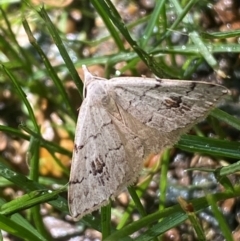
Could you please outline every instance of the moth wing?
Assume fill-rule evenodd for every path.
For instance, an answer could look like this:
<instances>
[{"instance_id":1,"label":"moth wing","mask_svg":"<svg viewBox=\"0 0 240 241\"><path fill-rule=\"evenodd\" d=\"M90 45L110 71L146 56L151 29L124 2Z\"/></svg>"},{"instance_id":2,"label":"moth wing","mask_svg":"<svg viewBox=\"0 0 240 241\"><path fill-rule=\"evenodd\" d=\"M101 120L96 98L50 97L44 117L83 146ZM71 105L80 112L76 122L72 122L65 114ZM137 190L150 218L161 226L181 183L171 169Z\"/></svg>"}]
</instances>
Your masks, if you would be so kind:
<instances>
[{"instance_id":1,"label":"moth wing","mask_svg":"<svg viewBox=\"0 0 240 241\"><path fill-rule=\"evenodd\" d=\"M158 80L151 78L139 78L126 77L122 78L113 78L108 83L108 91L115 101L127 127L135 133L149 141L149 145L155 144L150 141L151 135L162 139L155 146L154 151L156 152L157 149L172 145L177 141L180 135L188 130L198 122L205 118L210 111L229 91L223 86L200 82L172 80L164 79ZM151 128L144 128L144 126L149 127Z\"/></svg>"},{"instance_id":2,"label":"moth wing","mask_svg":"<svg viewBox=\"0 0 240 241\"><path fill-rule=\"evenodd\" d=\"M109 202L109 198L117 196L122 190L136 178L141 167L141 163L135 164L132 160L143 158L143 148L139 139L131 134L125 126L118 126L125 135L120 135L110 117L108 112L103 107L96 107L91 104L91 99L89 98L84 100L80 110L75 139L75 146L73 154L69 186L69 195L68 199L71 216L78 219L85 215L94 211L105 205Z\"/></svg>"}]
</instances>

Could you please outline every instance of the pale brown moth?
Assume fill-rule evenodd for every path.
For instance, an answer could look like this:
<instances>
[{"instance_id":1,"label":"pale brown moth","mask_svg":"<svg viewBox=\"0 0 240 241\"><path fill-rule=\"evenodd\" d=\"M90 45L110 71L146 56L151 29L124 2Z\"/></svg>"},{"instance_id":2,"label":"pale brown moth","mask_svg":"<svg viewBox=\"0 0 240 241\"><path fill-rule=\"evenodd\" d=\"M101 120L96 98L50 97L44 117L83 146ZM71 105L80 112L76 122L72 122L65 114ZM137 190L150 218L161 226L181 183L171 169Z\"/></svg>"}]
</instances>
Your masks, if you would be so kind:
<instances>
[{"instance_id":1,"label":"pale brown moth","mask_svg":"<svg viewBox=\"0 0 240 241\"><path fill-rule=\"evenodd\" d=\"M223 86L202 82L147 78L143 77L119 77L108 80L94 76L83 66L85 76L84 83L86 96L81 106L77 123L69 186L69 195L68 199L71 216L78 219L108 203L110 198L114 198L125 188L136 180L142 167L143 161L152 153L158 153L165 148L171 146L177 142L180 136L198 122L204 119L220 100L228 94L228 90Z\"/></svg>"}]
</instances>

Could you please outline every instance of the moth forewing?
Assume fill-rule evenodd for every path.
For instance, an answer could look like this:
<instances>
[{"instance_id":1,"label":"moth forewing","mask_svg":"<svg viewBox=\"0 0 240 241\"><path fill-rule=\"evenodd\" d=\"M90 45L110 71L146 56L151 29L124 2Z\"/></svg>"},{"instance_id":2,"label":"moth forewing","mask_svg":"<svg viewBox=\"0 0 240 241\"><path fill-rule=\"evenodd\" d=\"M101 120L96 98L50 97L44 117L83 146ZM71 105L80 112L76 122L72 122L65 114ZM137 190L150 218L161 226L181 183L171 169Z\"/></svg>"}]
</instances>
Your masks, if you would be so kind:
<instances>
[{"instance_id":1,"label":"moth forewing","mask_svg":"<svg viewBox=\"0 0 240 241\"><path fill-rule=\"evenodd\" d=\"M86 97L80 109L76 130L69 186L69 202L70 212L73 217L78 219L108 203L109 198L115 197L126 187L135 181L146 157L176 143L182 133L186 132L195 124L205 118L212 108L216 106L222 98L228 94L228 90L224 86L194 81L185 81L139 77L123 77L108 79L95 77L83 66L85 78Z\"/></svg>"}]
</instances>

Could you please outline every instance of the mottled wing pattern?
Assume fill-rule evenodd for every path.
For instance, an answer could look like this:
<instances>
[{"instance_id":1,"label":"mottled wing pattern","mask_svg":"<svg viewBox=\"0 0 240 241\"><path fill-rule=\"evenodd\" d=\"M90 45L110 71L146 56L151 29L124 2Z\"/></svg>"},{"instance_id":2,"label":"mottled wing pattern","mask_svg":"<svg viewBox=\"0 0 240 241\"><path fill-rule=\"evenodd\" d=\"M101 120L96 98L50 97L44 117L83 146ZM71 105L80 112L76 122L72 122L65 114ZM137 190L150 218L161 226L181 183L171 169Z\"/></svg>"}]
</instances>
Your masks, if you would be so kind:
<instances>
[{"instance_id":1,"label":"mottled wing pattern","mask_svg":"<svg viewBox=\"0 0 240 241\"><path fill-rule=\"evenodd\" d=\"M131 183L137 176L141 167L141 162L137 165L134 163L131 164L132 160L143 158L143 149L139 140L135 137L123 126L119 122L119 128L126 134L120 137L107 111L103 108L94 106L91 101L91 95L83 103L80 110L77 126L75 140L75 145L73 153L71 171L69 185L69 204L70 212L73 217L78 219L108 203L110 197L114 197L118 195L126 185Z\"/></svg>"},{"instance_id":2,"label":"mottled wing pattern","mask_svg":"<svg viewBox=\"0 0 240 241\"><path fill-rule=\"evenodd\" d=\"M147 140L153 138L153 141L149 141L152 148L148 147L154 151L159 151L163 148L174 144L178 139L180 135L190 129L195 124L205 118L210 111L229 92L225 87L208 83L190 81L170 80L163 79L161 80L157 80L150 78L141 78L123 77L110 79L108 83L108 93L114 99L116 104L127 127ZM156 143L156 136L158 140ZM141 128L138 127L142 124Z\"/></svg>"},{"instance_id":3,"label":"mottled wing pattern","mask_svg":"<svg viewBox=\"0 0 240 241\"><path fill-rule=\"evenodd\" d=\"M108 203L109 199L118 195L121 191L135 180L139 173L144 158L152 152L159 152L165 147L172 145L178 140L179 136L205 117L212 108L228 93L227 89L221 86L191 81L183 81L133 77L115 78L108 80L92 76L84 65L85 83L87 96L81 107L78 119L69 185L69 202L70 212L73 217L78 219Z\"/></svg>"}]
</instances>

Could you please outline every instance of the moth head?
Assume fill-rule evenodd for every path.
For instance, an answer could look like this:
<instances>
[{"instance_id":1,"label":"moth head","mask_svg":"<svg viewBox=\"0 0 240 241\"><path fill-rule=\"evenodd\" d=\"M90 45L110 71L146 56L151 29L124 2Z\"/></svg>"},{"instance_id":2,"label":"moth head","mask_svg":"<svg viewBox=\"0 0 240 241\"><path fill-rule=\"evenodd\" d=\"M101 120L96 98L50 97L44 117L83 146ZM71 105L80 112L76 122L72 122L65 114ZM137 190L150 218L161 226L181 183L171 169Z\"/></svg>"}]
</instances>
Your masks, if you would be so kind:
<instances>
[{"instance_id":1,"label":"moth head","mask_svg":"<svg viewBox=\"0 0 240 241\"><path fill-rule=\"evenodd\" d=\"M93 80L94 82L94 78L95 78L88 70L86 66L87 65L82 65L82 67L84 74L84 85L85 89Z\"/></svg>"},{"instance_id":2,"label":"moth head","mask_svg":"<svg viewBox=\"0 0 240 241\"><path fill-rule=\"evenodd\" d=\"M83 84L84 82L83 95L84 99L86 96L86 89L89 84L93 81L94 81L94 77L88 70L86 66L87 65L82 65L82 67L84 74L84 79Z\"/></svg>"}]
</instances>

